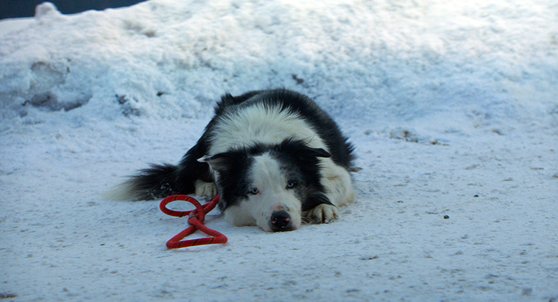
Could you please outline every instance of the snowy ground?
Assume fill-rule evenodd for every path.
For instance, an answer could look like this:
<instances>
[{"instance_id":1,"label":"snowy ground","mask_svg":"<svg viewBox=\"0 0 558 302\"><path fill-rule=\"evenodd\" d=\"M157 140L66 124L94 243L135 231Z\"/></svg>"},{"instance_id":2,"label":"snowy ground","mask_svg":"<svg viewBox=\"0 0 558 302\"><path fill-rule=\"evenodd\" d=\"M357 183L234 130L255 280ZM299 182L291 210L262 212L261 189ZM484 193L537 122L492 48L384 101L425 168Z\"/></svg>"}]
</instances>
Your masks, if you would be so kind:
<instances>
[{"instance_id":1,"label":"snowy ground","mask_svg":"<svg viewBox=\"0 0 558 302\"><path fill-rule=\"evenodd\" d=\"M356 3L285 1L150 1L129 8L64 16L47 4L38 8L36 18L0 21L0 300L35 301L146 301L154 300L207 301L395 301L558 301L558 4L553 1L373 1ZM101 198L103 192L149 162L175 162L193 144L210 117L211 108L221 94L276 87L291 88L312 96L335 118L357 148L359 172L354 175L359 200L342 210L341 220L327 225L307 225L292 233L265 233L254 227L231 227L218 216L211 216L207 223L230 237L227 245L167 251L163 243L186 226L184 221L160 214L157 202L113 202Z\"/></svg>"}]
</instances>

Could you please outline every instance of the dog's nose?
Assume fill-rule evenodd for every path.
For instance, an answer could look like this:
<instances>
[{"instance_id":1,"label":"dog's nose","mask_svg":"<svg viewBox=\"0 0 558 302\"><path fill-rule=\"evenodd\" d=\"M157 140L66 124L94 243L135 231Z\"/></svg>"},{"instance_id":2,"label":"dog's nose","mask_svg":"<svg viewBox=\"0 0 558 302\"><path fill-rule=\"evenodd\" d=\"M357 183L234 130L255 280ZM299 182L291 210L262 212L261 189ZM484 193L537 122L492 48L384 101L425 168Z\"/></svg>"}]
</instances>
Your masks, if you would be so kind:
<instances>
[{"instance_id":1,"label":"dog's nose","mask_svg":"<svg viewBox=\"0 0 558 302\"><path fill-rule=\"evenodd\" d=\"M272 213L271 217L270 224L272 231L276 232L279 231L287 231L292 230L291 218L289 214L285 211L276 211Z\"/></svg>"}]
</instances>

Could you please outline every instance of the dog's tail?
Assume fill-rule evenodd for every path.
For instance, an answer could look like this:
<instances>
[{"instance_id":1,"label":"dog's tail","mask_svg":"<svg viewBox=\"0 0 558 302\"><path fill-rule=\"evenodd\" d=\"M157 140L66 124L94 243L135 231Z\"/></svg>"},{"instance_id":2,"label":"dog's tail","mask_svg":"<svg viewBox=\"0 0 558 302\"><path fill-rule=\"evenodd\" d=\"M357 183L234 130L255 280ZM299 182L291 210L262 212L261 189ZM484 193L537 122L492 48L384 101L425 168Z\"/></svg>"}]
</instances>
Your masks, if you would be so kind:
<instances>
[{"instance_id":1,"label":"dog's tail","mask_svg":"<svg viewBox=\"0 0 558 302\"><path fill-rule=\"evenodd\" d=\"M119 185L104 195L105 198L113 200L149 200L156 199L172 195L177 193L177 189L178 167L175 165L166 164L156 165L155 164L146 169L140 170L138 174L132 177L127 181Z\"/></svg>"}]
</instances>

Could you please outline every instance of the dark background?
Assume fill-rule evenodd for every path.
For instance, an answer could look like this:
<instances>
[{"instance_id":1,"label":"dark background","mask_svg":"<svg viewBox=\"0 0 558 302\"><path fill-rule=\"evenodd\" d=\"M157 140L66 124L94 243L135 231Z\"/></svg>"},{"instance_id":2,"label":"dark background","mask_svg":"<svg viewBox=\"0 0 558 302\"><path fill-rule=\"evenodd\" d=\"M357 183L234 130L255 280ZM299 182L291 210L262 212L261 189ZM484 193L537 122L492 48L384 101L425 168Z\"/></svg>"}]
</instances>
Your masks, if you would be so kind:
<instances>
[{"instance_id":1,"label":"dark background","mask_svg":"<svg viewBox=\"0 0 558 302\"><path fill-rule=\"evenodd\" d=\"M93 9L94 10L102 10L108 8L113 8L129 6L146 0L51 0L47 2L53 3L62 14L71 14ZM30 17L34 16L35 8L38 4L45 2L45 0L0 0L0 19L22 17Z\"/></svg>"}]
</instances>

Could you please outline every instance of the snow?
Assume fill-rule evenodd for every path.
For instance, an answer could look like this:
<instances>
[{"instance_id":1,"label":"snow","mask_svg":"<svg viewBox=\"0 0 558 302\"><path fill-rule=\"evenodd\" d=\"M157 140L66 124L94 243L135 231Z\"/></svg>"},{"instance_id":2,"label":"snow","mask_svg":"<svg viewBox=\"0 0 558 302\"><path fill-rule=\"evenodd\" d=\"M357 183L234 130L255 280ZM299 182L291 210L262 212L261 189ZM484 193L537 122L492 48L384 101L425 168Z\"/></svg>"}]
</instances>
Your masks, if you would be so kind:
<instances>
[{"instance_id":1,"label":"snow","mask_svg":"<svg viewBox=\"0 0 558 302\"><path fill-rule=\"evenodd\" d=\"M0 299L23 301L134 301L157 300L236 301L375 301L379 300L524 301L558 301L558 48L558 5L552 1L376 1L348 3L341 1L195 1L161 0L142 3L128 8L63 15L48 3L37 8L35 18L0 20L0 205ZM354 174L358 200L342 210L341 220L325 225L307 225L292 233L265 233L255 227L232 227L215 212L206 222L229 237L228 245L167 251L163 243L185 227L185 221L160 214L157 202L115 202L104 199L101 194L150 162L176 162L198 137L210 117L214 102L223 94L278 87L291 88L311 96L333 116L357 148L359 172Z\"/></svg>"}]
</instances>

